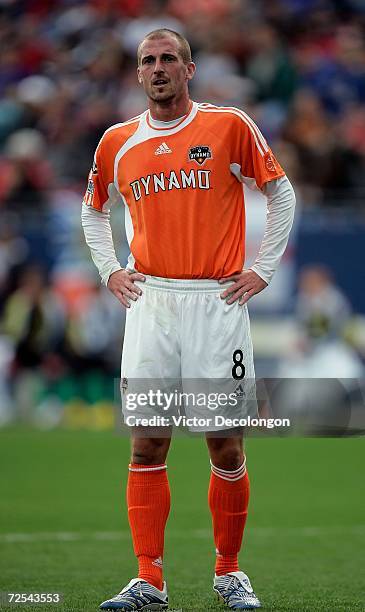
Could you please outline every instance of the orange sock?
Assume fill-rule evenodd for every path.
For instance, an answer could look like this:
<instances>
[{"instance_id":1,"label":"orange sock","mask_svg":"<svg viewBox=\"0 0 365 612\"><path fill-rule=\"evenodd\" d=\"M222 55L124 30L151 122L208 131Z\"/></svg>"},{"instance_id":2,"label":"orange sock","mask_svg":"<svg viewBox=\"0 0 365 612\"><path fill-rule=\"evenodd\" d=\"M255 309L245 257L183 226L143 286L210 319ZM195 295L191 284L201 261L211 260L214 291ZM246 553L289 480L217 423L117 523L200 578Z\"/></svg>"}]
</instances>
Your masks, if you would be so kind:
<instances>
[{"instance_id":1,"label":"orange sock","mask_svg":"<svg viewBox=\"0 0 365 612\"><path fill-rule=\"evenodd\" d=\"M244 461L241 467L233 471L224 470L217 468L211 463L212 472L209 486L208 501L211 512L216 550L216 563L215 570L216 576L239 570L238 561L238 554L240 550L246 521L249 498L249 480Z\"/></svg>"},{"instance_id":2,"label":"orange sock","mask_svg":"<svg viewBox=\"0 0 365 612\"><path fill-rule=\"evenodd\" d=\"M164 544L164 531L170 508L170 491L166 469L166 465L149 466L131 463L129 467L129 475L127 487L127 503L129 520L135 554L138 558L139 568L138 576L161 590L163 583L162 572Z\"/></svg>"}]
</instances>

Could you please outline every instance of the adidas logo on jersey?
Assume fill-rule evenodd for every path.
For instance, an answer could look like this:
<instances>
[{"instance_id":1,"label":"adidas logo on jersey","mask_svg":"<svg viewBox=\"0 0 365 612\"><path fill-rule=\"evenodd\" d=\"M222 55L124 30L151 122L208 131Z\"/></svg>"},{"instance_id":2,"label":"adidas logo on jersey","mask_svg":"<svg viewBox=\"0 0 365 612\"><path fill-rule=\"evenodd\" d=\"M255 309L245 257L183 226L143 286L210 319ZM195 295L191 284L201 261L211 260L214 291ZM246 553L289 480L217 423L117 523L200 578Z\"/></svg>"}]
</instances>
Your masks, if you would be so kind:
<instances>
[{"instance_id":1,"label":"adidas logo on jersey","mask_svg":"<svg viewBox=\"0 0 365 612\"><path fill-rule=\"evenodd\" d=\"M156 150L155 153L155 155L159 155L167 153L172 153L172 151L164 141Z\"/></svg>"}]
</instances>

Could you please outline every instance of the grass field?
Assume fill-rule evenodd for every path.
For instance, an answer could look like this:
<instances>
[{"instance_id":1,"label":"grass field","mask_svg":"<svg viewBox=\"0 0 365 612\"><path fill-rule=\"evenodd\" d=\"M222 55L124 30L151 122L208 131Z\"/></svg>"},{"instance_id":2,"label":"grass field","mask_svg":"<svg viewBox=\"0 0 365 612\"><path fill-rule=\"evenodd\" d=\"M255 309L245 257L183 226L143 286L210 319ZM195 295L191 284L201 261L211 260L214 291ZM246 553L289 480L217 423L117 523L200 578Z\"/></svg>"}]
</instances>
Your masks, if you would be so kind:
<instances>
[{"instance_id":1,"label":"grass field","mask_svg":"<svg viewBox=\"0 0 365 612\"><path fill-rule=\"evenodd\" d=\"M129 447L127 440L112 433L62 432L45 433L14 430L0 431L0 592L59 592L63 594L63 604L37 605L0 605L2 612L26 609L60 612L91 612L98 609L99 602L118 591L136 572L128 528L124 497ZM248 462L252 488L250 511L240 565L249 575L267 611L327 610L333 612L365 609L364 566L365 548L364 439L250 439L247 445ZM200 612L224 610L211 591L214 556L206 497L209 468L204 442L200 439L178 438L173 445L168 460L173 507L168 521L165 562L171 609Z\"/></svg>"}]
</instances>

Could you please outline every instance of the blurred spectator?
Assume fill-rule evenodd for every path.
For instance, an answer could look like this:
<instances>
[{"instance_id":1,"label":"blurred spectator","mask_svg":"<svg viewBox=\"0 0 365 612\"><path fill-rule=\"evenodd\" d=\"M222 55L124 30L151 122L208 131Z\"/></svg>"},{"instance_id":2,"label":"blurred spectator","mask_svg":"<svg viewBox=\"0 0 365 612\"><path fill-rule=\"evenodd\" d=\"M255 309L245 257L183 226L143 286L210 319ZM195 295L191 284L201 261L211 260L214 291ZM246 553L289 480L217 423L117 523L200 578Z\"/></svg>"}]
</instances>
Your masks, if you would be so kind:
<instances>
[{"instance_id":1,"label":"blurred spectator","mask_svg":"<svg viewBox=\"0 0 365 612\"><path fill-rule=\"evenodd\" d=\"M312 266L303 270L299 278L299 289L296 312L299 326L299 336L298 341L291 353L279 366L279 377L286 378L324 378L353 379L362 378L364 374L364 367L357 353L345 339L346 326L350 324L352 315L351 307L347 299L334 282L330 271L321 266Z\"/></svg>"},{"instance_id":2,"label":"blurred spectator","mask_svg":"<svg viewBox=\"0 0 365 612\"><path fill-rule=\"evenodd\" d=\"M128 20L119 24L119 29L123 42L125 48L130 55L134 57L140 42L146 34L154 30L162 27L174 30L184 35L184 27L182 23L169 12L169 8L165 0L154 0L154 2L145 2L139 18Z\"/></svg>"},{"instance_id":3,"label":"blurred spectator","mask_svg":"<svg viewBox=\"0 0 365 612\"><path fill-rule=\"evenodd\" d=\"M310 338L324 338L341 336L345 326L351 315L351 308L347 299L338 287L334 283L331 272L325 268L319 265L306 268L301 272L299 279L299 291L297 299L297 319Z\"/></svg>"},{"instance_id":4,"label":"blurred spectator","mask_svg":"<svg viewBox=\"0 0 365 612\"><path fill-rule=\"evenodd\" d=\"M29 251L26 240L22 237L16 224L11 216L4 215L1 215L0 234L0 317L1 315L6 294L9 289L10 280L14 273L14 269L24 263Z\"/></svg>"},{"instance_id":5,"label":"blurred spectator","mask_svg":"<svg viewBox=\"0 0 365 612\"><path fill-rule=\"evenodd\" d=\"M36 210L45 206L47 202L47 192L51 185L52 172L46 157L46 143L41 133L33 129L23 129L15 132L8 138L5 148L5 156L0 162L1 177L0 182L0 205L12 211L22 212L27 209Z\"/></svg>"},{"instance_id":6,"label":"blurred spectator","mask_svg":"<svg viewBox=\"0 0 365 612\"><path fill-rule=\"evenodd\" d=\"M79 308L70 314L66 335L66 358L71 370L88 373L101 371L111 375L115 375L115 365L120 362L121 352L121 340L117 330L123 330L125 317L125 311L117 304L115 299L105 287L96 284L90 287L91 291L84 299Z\"/></svg>"},{"instance_id":7,"label":"blurred spectator","mask_svg":"<svg viewBox=\"0 0 365 612\"><path fill-rule=\"evenodd\" d=\"M1 330L13 344L14 350L14 365L16 369L28 368L32 369L40 365L46 359L48 354L56 350L63 335L64 321L64 314L62 306L57 300L54 294L46 284L42 271L36 267L26 267L21 273L18 287L15 292L11 294L5 303L1 325Z\"/></svg>"},{"instance_id":8,"label":"blurred spectator","mask_svg":"<svg viewBox=\"0 0 365 612\"><path fill-rule=\"evenodd\" d=\"M288 52L281 43L278 34L275 29L267 24L262 24L253 30L250 35L250 46L252 55L247 64L246 75L251 78L256 85L256 96L258 101L275 101L287 106L291 100L297 85L297 79L296 72L293 61Z\"/></svg>"},{"instance_id":9,"label":"blurred spectator","mask_svg":"<svg viewBox=\"0 0 365 612\"><path fill-rule=\"evenodd\" d=\"M333 124L333 120L327 116L319 98L314 95L310 90L298 90L284 127L284 138L294 145L299 160L299 172L297 178L302 190L302 195L306 204L341 206L350 204L357 206L362 206L361 196L364 192L364 164L365 158L353 136L348 128L354 120L346 116L342 123ZM361 118L361 110L356 115Z\"/></svg>"},{"instance_id":10,"label":"blurred spectator","mask_svg":"<svg viewBox=\"0 0 365 612\"><path fill-rule=\"evenodd\" d=\"M365 47L363 31L359 25L353 23L348 25L340 25L336 28L331 47L324 53L319 53L318 47L316 54L312 48L312 57L305 67L302 63L302 82L316 92L327 111L331 114L341 114L354 105L365 102ZM305 52L310 53L309 48Z\"/></svg>"},{"instance_id":11,"label":"blurred spectator","mask_svg":"<svg viewBox=\"0 0 365 612\"><path fill-rule=\"evenodd\" d=\"M346 340L345 332L351 321L352 315L350 304L340 289L336 286L330 272L322 266L311 266L302 271L299 278L299 291L297 301L297 319L299 327L297 343L279 364L276 380L270 395L270 405L274 414L289 417L295 431L309 435L348 435L354 425L354 417L364 420L363 383L365 368L357 352Z\"/></svg>"}]
</instances>

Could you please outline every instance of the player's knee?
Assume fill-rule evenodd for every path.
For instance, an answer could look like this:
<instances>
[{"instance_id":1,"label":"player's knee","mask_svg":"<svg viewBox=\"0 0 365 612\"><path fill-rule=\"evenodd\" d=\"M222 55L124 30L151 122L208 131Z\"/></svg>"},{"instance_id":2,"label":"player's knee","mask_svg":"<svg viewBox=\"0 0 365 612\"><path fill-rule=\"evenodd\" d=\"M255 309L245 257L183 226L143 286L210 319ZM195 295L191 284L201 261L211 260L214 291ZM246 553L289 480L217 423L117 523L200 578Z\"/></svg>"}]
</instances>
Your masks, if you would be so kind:
<instances>
[{"instance_id":1,"label":"player's knee","mask_svg":"<svg viewBox=\"0 0 365 612\"><path fill-rule=\"evenodd\" d=\"M235 444L219 441L221 443L214 444L210 444L210 452L212 463L217 467L223 469L229 470L233 470L237 469L242 465L244 458L244 454L242 449L239 444Z\"/></svg>"},{"instance_id":2,"label":"player's knee","mask_svg":"<svg viewBox=\"0 0 365 612\"><path fill-rule=\"evenodd\" d=\"M244 456L241 450L237 449L229 449L222 452L219 457L217 467L228 470L236 470L243 464Z\"/></svg>"},{"instance_id":3,"label":"player's knee","mask_svg":"<svg viewBox=\"0 0 365 612\"><path fill-rule=\"evenodd\" d=\"M153 438L149 439L138 439L138 438L133 441L132 448L132 455L131 459L133 463L144 465L157 465L165 462L169 446L169 440Z\"/></svg>"}]
</instances>

